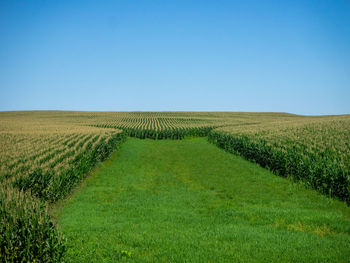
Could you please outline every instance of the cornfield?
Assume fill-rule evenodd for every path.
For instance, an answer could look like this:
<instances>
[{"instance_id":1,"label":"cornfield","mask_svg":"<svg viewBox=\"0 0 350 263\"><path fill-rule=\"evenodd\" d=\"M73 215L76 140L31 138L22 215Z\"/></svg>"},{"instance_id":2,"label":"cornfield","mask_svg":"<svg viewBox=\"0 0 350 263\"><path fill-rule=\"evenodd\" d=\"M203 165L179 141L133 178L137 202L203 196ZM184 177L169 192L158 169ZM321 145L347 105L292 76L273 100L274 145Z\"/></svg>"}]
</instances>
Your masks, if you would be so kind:
<instances>
[{"instance_id":1,"label":"cornfield","mask_svg":"<svg viewBox=\"0 0 350 263\"><path fill-rule=\"evenodd\" d=\"M0 262L36 261L41 262L58 262L64 253L64 239L55 227L47 211L49 204L65 197L86 175L97 163L107 158L126 136L155 139L181 139L187 136L208 136L209 141L230 152L236 153L273 171L280 176L293 178L327 195L350 202L350 115L336 116L308 117L279 113L182 112L53 112L39 111L35 112L0 112L0 208L1 212L0 239ZM44 242L46 246L36 246L38 242Z\"/></svg>"},{"instance_id":2,"label":"cornfield","mask_svg":"<svg viewBox=\"0 0 350 263\"><path fill-rule=\"evenodd\" d=\"M349 203L350 199L350 116L339 116L337 117L328 117L285 122L278 122L266 124L259 124L248 126L227 126L213 130L209 135L209 139L220 147L232 152L237 153L249 160L254 161L262 166L270 169L280 176L286 177L290 177L298 181L303 181L306 185L332 197L336 197Z\"/></svg>"},{"instance_id":3,"label":"cornfield","mask_svg":"<svg viewBox=\"0 0 350 263\"><path fill-rule=\"evenodd\" d=\"M1 220L0 231L0 262L59 262L62 258L64 251L64 239L54 225L47 211L48 207L47 202L52 203L67 195L74 186L81 181L96 163L105 159L124 138L124 133L120 130L95 128L90 126L76 125L57 121L48 114L44 118L23 114L14 117L5 113L1 118L0 135L1 148L0 153L0 216Z\"/></svg>"}]
</instances>

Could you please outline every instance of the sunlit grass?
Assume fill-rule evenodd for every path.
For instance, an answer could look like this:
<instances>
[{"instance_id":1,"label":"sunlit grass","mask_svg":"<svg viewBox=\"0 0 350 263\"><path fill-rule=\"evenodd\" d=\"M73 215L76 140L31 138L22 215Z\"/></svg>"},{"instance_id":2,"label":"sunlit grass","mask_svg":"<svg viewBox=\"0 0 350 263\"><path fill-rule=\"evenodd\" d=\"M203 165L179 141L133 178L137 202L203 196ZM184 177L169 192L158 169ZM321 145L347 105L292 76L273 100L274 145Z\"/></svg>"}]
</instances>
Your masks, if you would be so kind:
<instances>
[{"instance_id":1,"label":"sunlit grass","mask_svg":"<svg viewBox=\"0 0 350 263\"><path fill-rule=\"evenodd\" d=\"M60 227L68 239L67 261L76 262L114 262L119 261L142 262L287 262L295 261L324 262L334 261L345 262L350 258L350 209L343 203L329 199L300 185L274 175L258 166L226 152L207 142L205 138L176 141L165 140L161 141L130 139L107 161L101 164L72 197L57 206L62 208L55 211Z\"/></svg>"}]
</instances>

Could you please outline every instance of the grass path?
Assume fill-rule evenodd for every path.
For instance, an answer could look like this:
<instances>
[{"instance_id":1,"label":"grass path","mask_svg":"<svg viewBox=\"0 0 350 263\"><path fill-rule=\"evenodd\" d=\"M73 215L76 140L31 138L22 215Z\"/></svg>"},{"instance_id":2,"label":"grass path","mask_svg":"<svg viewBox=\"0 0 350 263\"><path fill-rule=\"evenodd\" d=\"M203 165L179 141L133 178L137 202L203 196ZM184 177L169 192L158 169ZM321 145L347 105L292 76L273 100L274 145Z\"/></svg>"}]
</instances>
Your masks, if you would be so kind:
<instances>
[{"instance_id":1,"label":"grass path","mask_svg":"<svg viewBox=\"0 0 350 263\"><path fill-rule=\"evenodd\" d=\"M306 190L300 185L278 177L263 169L238 157L228 153L207 142L205 138L154 141L129 138L119 150L97 168L80 189L54 211L61 229L66 235L68 242L67 262L116 262L120 261L137 262L300 262L347 262L350 257L350 209L343 203L327 199L314 191ZM132 253L123 257L122 249Z\"/></svg>"}]
</instances>

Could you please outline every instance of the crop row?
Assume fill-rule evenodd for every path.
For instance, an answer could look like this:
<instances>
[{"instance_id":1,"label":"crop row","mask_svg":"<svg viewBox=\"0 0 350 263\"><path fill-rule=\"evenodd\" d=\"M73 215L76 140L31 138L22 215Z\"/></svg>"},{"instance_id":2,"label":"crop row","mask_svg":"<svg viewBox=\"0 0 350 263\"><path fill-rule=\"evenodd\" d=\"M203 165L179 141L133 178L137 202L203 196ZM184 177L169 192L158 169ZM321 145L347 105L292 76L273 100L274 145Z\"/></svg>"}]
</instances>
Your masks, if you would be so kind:
<instances>
[{"instance_id":1,"label":"crop row","mask_svg":"<svg viewBox=\"0 0 350 263\"><path fill-rule=\"evenodd\" d=\"M122 129L127 135L131 137L135 137L143 139L147 138L154 139L182 139L187 136L198 136L200 137L207 136L210 131L214 127L209 126L189 128L185 128L181 127L175 128L171 127L159 129L151 129L139 127L134 127L116 126L110 125L104 124L106 125L98 125L97 127L111 128L115 128Z\"/></svg>"},{"instance_id":2,"label":"crop row","mask_svg":"<svg viewBox=\"0 0 350 263\"><path fill-rule=\"evenodd\" d=\"M279 175L304 181L308 185L326 194L349 202L350 128L349 116L302 117L289 114L271 113L178 112L9 112L0 114L0 220L0 262L36 261L47 262L59 262L64 252L63 240L47 213L47 202L52 203L67 195L76 184L81 181L95 164L104 160L127 135L140 138L163 139L181 139L187 136L208 136L210 141L231 152L237 153L270 169Z\"/></svg>"},{"instance_id":3,"label":"crop row","mask_svg":"<svg viewBox=\"0 0 350 263\"><path fill-rule=\"evenodd\" d=\"M96 163L102 161L122 142L125 137L124 133L115 129L106 129L75 125L60 125L54 124L50 127L46 127L44 123L36 129L23 125L22 133L9 127L4 134L0 133L1 145L9 151L1 151L0 188L0 262L60 262L65 249L63 238L52 221L47 211L47 202L54 202L68 194L75 185L81 181ZM10 155L14 158L6 157ZM44 129L43 133L40 128Z\"/></svg>"},{"instance_id":4,"label":"crop row","mask_svg":"<svg viewBox=\"0 0 350 263\"><path fill-rule=\"evenodd\" d=\"M59 171L53 169L44 171L40 168L35 169L34 171L24 176L20 176L14 181L14 185L20 189L25 191L30 190L33 195L43 200L54 202L66 196L77 183L81 181L91 168L95 166L97 162L103 161L115 148L124 138L124 133L116 133L116 134L107 139L104 138L94 145L91 141L87 144L86 151L83 151L76 155L72 151L68 151L65 155L61 155L61 158L57 159L58 160L74 155L74 158L69 161L69 165L66 169ZM51 166L52 168L56 165L54 161Z\"/></svg>"},{"instance_id":5,"label":"crop row","mask_svg":"<svg viewBox=\"0 0 350 263\"><path fill-rule=\"evenodd\" d=\"M283 177L290 177L298 181L302 181L307 185L315 189L324 194L335 197L350 203L350 149L349 145L350 137L350 119L333 121L333 120L310 123L280 123L269 126L258 125L254 127L227 127L216 129L209 134L209 140L224 149L230 152L237 153L249 160L253 161Z\"/></svg>"},{"instance_id":6,"label":"crop row","mask_svg":"<svg viewBox=\"0 0 350 263\"><path fill-rule=\"evenodd\" d=\"M24 192L14 188L9 185L1 185L0 190L0 262L61 262L65 251L64 238L53 223L49 215L47 206L41 201L32 196L29 192Z\"/></svg>"}]
</instances>

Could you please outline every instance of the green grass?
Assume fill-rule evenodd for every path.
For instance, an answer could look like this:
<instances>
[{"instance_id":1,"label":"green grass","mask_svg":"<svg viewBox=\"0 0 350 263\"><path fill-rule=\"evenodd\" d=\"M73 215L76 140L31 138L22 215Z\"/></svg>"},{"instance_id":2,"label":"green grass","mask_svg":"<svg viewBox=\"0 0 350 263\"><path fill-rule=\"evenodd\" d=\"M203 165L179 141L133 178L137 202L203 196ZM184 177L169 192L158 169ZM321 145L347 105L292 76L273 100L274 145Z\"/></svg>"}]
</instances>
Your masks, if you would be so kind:
<instances>
[{"instance_id":1,"label":"green grass","mask_svg":"<svg viewBox=\"0 0 350 263\"><path fill-rule=\"evenodd\" d=\"M205 138L153 141L155 140L128 138L118 151L113 154L110 159L100 165L77 191L68 200L62 201L54 211L61 229L68 239L67 262L115 262L119 260L133 262L300 262L347 262L350 257L350 210L344 203L330 199L291 181L281 178L258 166L226 152L207 142Z\"/></svg>"}]
</instances>

